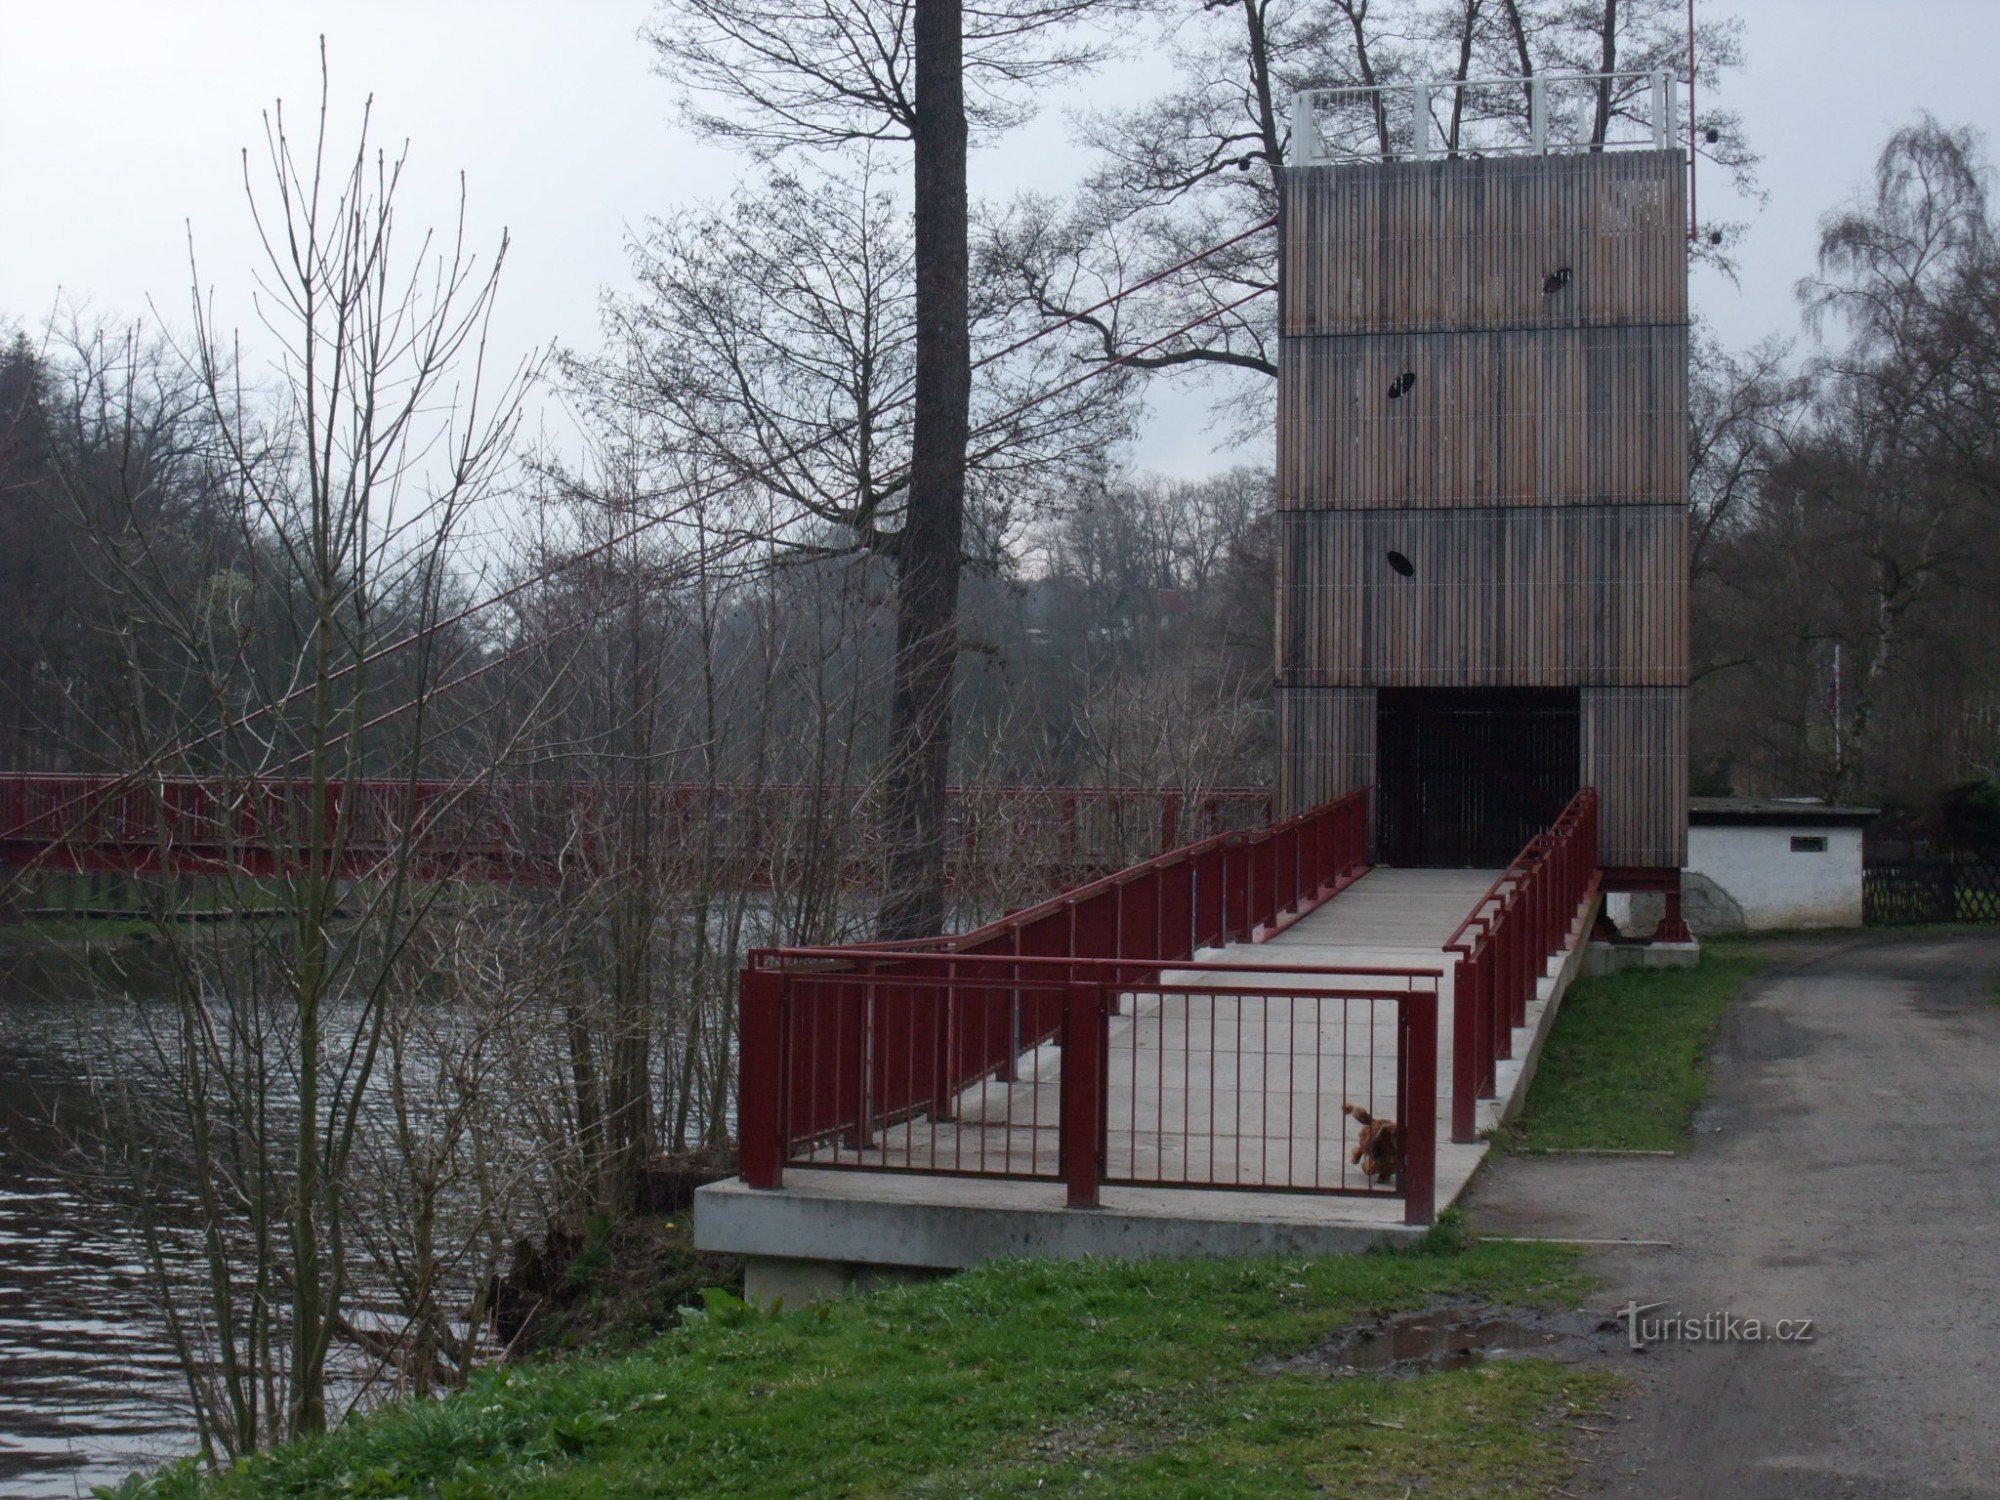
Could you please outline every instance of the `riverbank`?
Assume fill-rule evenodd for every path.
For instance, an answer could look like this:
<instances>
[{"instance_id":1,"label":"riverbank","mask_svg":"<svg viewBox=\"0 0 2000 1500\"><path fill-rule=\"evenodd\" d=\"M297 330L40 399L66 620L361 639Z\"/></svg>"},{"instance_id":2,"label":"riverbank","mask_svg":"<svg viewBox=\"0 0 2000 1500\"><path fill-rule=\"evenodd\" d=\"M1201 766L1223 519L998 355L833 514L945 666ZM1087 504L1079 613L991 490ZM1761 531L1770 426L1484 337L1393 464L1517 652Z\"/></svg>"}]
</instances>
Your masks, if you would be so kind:
<instances>
[{"instance_id":1,"label":"riverbank","mask_svg":"<svg viewBox=\"0 0 2000 1500\"><path fill-rule=\"evenodd\" d=\"M1483 1495L1559 1488L1576 1460L1571 1443L1621 1384L1600 1365L1514 1358L1408 1378L1332 1374L1304 1354L1371 1320L1406 1309L1542 1307L1574 1303L1586 1285L1568 1251L1551 1245L1471 1244L1451 1225L1416 1250L1316 1262L1010 1263L771 1318L752 1311L729 1289L733 1268L695 1257L675 1214L636 1223L586 1226L529 1286L537 1323L514 1348L530 1362L477 1376L471 1389L445 1401L387 1407L320 1441L285 1448L214 1480L179 1469L127 1484L121 1498L371 1495L575 1495L1012 1494L1044 1489L1125 1495ZM1757 966L1748 952L1712 951L1697 970L1611 976L1579 986L1560 1017L1515 1143L1529 1148L1675 1150L1706 1081L1705 1053L1717 1016Z\"/></svg>"},{"instance_id":2,"label":"riverbank","mask_svg":"<svg viewBox=\"0 0 2000 1500\"><path fill-rule=\"evenodd\" d=\"M1577 1414L1601 1409L1618 1382L1603 1370L1535 1357L1413 1376L1336 1374L1286 1361L1386 1312L1462 1303L1522 1307L1573 1304L1586 1288L1571 1255L1553 1246L1464 1244L1449 1228L1418 1250L1308 1262L994 1263L954 1277L767 1316L718 1291L699 1315L634 1354L585 1355L481 1375L471 1389L443 1402L389 1406L324 1439L280 1449L213 1481L174 1470L117 1490L120 1500L329 1495L656 1495L1013 1494L1043 1490L1104 1495L1487 1495L1558 1486L1572 1470Z\"/></svg>"}]
</instances>

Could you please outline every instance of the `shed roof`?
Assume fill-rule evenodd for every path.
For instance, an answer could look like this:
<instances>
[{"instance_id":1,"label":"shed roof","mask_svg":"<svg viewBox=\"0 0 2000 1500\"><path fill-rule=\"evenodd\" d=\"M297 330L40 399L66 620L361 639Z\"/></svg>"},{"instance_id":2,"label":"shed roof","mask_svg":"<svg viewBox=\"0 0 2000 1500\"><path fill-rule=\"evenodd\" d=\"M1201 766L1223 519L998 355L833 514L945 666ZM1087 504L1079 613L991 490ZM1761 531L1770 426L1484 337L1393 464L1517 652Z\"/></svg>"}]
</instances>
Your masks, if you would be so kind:
<instances>
[{"instance_id":1,"label":"shed roof","mask_svg":"<svg viewBox=\"0 0 2000 1500\"><path fill-rule=\"evenodd\" d=\"M1862 826L1879 815L1879 808L1830 804L1818 799L1727 797L1691 797L1688 801L1689 822L1694 825L1746 824L1785 825L1805 824Z\"/></svg>"}]
</instances>

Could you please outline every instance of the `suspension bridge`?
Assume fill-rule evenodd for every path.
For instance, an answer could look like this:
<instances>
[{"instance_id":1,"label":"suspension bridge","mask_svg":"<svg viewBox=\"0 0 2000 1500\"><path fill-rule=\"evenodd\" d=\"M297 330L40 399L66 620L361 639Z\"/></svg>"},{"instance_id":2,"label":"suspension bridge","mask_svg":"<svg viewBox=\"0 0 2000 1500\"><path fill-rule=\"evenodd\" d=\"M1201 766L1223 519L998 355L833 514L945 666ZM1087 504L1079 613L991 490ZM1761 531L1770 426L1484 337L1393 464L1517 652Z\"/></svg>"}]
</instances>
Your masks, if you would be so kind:
<instances>
[{"instance_id":1,"label":"suspension bridge","mask_svg":"<svg viewBox=\"0 0 2000 1500\"><path fill-rule=\"evenodd\" d=\"M300 871L316 858L327 872L354 881L401 873L425 880L550 884L566 877L604 880L637 865L755 890L821 876L848 890L872 888L878 869L874 794L870 788L796 783L663 783L358 779L315 790L297 779L0 773L0 869L132 875L272 877ZM972 785L947 788L947 867L956 881L978 870L1005 871L1022 888L1047 892L1203 837L1266 824L1273 794L1261 788L1182 789Z\"/></svg>"},{"instance_id":2,"label":"suspension bridge","mask_svg":"<svg viewBox=\"0 0 2000 1500\"><path fill-rule=\"evenodd\" d=\"M1001 1254L1313 1253L1421 1230L1470 1178L1484 1129L1517 1105L1608 890L1665 892L1661 941L1681 945L1677 884L1685 847L1688 620L1686 555L1687 161L1666 75L1635 73L1307 92L1298 99L1280 214L985 357L982 364L1085 319L1247 237L1278 230L1277 793L963 788L950 837L957 849L1009 848L1070 889L972 932L923 942L752 952L740 989L739 1178L697 1195L697 1243L747 1257L753 1296L809 1296L853 1281L859 1268L922 1272ZM674 831L667 844L724 839L741 879L777 879L792 857L828 857L825 831L871 826L812 789L617 789L385 781L308 794L282 775L227 783L129 773L89 785L0 780L0 859L90 869L250 868L308 850L360 878L392 856L475 878L535 880L571 858L612 863L609 813ZM700 493L435 624L465 620L702 503ZM1652 113L1628 138L1573 134L1570 98L1606 100L1616 91ZM1255 287L1044 392L1124 368L1274 289ZM1481 90L1531 103L1527 129L1480 104ZM523 641L440 686L469 681L541 643ZM574 630L628 602L612 599L556 628ZM1368 127L1358 148L1337 127L1348 114Z\"/></svg>"}]
</instances>

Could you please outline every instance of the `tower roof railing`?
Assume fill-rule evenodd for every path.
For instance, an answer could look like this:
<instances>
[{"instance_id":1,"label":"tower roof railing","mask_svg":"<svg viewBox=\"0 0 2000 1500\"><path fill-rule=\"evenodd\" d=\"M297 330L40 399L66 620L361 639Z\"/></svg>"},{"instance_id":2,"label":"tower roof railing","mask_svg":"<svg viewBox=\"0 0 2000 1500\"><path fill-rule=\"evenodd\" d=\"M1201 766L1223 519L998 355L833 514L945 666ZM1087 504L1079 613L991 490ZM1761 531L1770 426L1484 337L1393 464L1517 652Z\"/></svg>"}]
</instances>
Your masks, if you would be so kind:
<instances>
[{"instance_id":1,"label":"tower roof railing","mask_svg":"<svg viewBox=\"0 0 2000 1500\"><path fill-rule=\"evenodd\" d=\"M1666 150L1678 145L1677 90L1671 73L1658 70L1467 80L1452 79L1300 91L1293 104L1291 165L1313 165L1344 162L1564 154L1613 150Z\"/></svg>"}]
</instances>

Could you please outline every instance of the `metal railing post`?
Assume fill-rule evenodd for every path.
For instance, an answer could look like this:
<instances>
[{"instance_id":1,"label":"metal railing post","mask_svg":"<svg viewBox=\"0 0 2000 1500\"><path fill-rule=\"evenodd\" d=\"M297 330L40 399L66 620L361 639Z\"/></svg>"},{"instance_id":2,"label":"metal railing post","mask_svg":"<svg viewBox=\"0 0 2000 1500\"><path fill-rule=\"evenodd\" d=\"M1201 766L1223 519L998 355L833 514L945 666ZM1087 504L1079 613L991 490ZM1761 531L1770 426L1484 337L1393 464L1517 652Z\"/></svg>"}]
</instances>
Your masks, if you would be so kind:
<instances>
[{"instance_id":1,"label":"metal railing post","mask_svg":"<svg viewBox=\"0 0 2000 1500\"><path fill-rule=\"evenodd\" d=\"M1252 935L1250 912L1250 879L1251 855L1247 841L1240 838L1223 846L1224 887L1223 941L1248 941Z\"/></svg>"},{"instance_id":2,"label":"metal railing post","mask_svg":"<svg viewBox=\"0 0 2000 1500\"><path fill-rule=\"evenodd\" d=\"M937 998L935 1028L932 1040L932 1071L930 1083L931 1113L934 1120L945 1122L956 1118L956 1091L952 1066L955 1000L957 992L955 965L948 965L946 980Z\"/></svg>"},{"instance_id":3,"label":"metal railing post","mask_svg":"<svg viewBox=\"0 0 2000 1500\"><path fill-rule=\"evenodd\" d=\"M1454 1052L1452 1062L1452 1139L1460 1144L1476 1141L1476 1096L1481 1070L1478 1016L1473 967L1467 956L1461 953L1453 966Z\"/></svg>"},{"instance_id":4,"label":"metal railing post","mask_svg":"<svg viewBox=\"0 0 2000 1500\"><path fill-rule=\"evenodd\" d=\"M739 1083L738 1106L739 1169L743 1181L752 1188L777 1189L783 1185L784 1034L783 1017L783 975L776 971L745 968L739 980Z\"/></svg>"},{"instance_id":5,"label":"metal railing post","mask_svg":"<svg viewBox=\"0 0 2000 1500\"><path fill-rule=\"evenodd\" d=\"M1100 1206L1100 1144L1104 1119L1103 992L1096 984L1077 982L1067 986L1063 1018L1060 1081L1060 1148L1068 1208L1095 1208Z\"/></svg>"},{"instance_id":6,"label":"metal railing post","mask_svg":"<svg viewBox=\"0 0 2000 1500\"><path fill-rule=\"evenodd\" d=\"M1489 930L1485 939L1485 951L1478 959L1474 982L1477 1013L1479 1072L1478 1097L1492 1098L1497 1096L1497 1063L1501 1050L1500 1039L1507 1034L1498 1024L1497 1005L1501 972L1493 933Z\"/></svg>"},{"instance_id":7,"label":"metal railing post","mask_svg":"<svg viewBox=\"0 0 2000 1500\"><path fill-rule=\"evenodd\" d=\"M1400 1031L1398 1110L1404 1147L1402 1182L1405 1223L1423 1225L1435 1221L1436 1139L1437 1088L1436 1075L1439 996L1434 989L1430 994L1410 994L1399 1003Z\"/></svg>"},{"instance_id":8,"label":"metal railing post","mask_svg":"<svg viewBox=\"0 0 2000 1500\"><path fill-rule=\"evenodd\" d=\"M1292 126L1292 143L1294 164L1303 166L1315 164L1324 158L1324 150L1314 113L1312 91L1301 91L1294 99Z\"/></svg>"}]
</instances>

